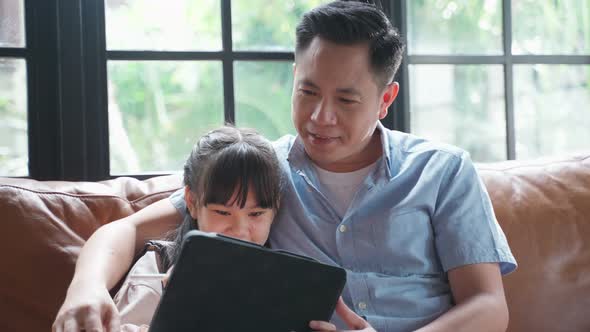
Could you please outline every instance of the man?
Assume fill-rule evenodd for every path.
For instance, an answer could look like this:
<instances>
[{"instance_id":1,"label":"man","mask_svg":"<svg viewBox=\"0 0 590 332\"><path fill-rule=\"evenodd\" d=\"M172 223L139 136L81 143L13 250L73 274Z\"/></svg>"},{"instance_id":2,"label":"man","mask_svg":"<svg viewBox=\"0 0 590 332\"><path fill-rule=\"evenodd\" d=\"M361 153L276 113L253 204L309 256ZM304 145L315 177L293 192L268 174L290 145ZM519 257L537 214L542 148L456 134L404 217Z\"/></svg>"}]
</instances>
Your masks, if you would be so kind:
<instances>
[{"instance_id":1,"label":"man","mask_svg":"<svg viewBox=\"0 0 590 332\"><path fill-rule=\"evenodd\" d=\"M285 175L282 204L271 232L271 245L314 257L324 262L340 265L347 269L347 284L343 294L346 305L340 303L337 310L340 327L369 331L506 331L508 316L501 276L517 267L495 218L489 198L466 153L454 147L435 144L413 136L385 129L380 123L398 94L399 84L392 79L400 63L403 47L399 36L382 13L372 5L356 2L335 1L306 13L297 27L292 104L292 116L298 135L280 138L274 145ZM54 331L73 331L82 328L100 330L102 325L115 331L118 325L117 314L108 291L125 273L133 258L147 239L158 238L179 223L185 210L182 195L176 195L156 203L131 216L102 227L88 241L81 252L67 296L54 325ZM311 326L319 331L335 328L329 324Z\"/></svg>"}]
</instances>

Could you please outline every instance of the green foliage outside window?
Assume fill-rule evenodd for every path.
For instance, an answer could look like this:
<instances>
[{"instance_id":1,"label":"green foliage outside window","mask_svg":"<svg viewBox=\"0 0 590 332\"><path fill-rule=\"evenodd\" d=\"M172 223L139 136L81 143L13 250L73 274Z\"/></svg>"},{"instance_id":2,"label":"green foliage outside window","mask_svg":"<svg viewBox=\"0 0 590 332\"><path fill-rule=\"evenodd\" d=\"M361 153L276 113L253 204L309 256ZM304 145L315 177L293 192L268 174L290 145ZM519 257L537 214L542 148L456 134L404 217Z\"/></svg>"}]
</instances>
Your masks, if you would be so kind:
<instances>
[{"instance_id":1,"label":"green foliage outside window","mask_svg":"<svg viewBox=\"0 0 590 332\"><path fill-rule=\"evenodd\" d=\"M224 105L222 63L217 61L108 61L109 123L111 170L113 174L179 170L194 140L209 129L223 124ZM476 161L504 160L506 154L503 79L501 65L410 65L410 97L411 129L416 133L457 145L470 151ZM517 159L588 148L590 120L590 65L514 65L513 90ZM139 50L173 51L194 50L215 51L221 49L221 8L219 0L179 0L168 2L153 0L106 0L107 16L107 49L112 50ZM502 55L502 0L408 0L408 35L410 55ZM590 54L590 1L584 0L512 0L513 54L586 55ZM292 78L292 63L277 61L237 61L233 63L234 77L236 125L256 128L271 139L295 132L290 119ZM231 0L233 51L291 51L295 43L294 28L301 15L324 0ZM18 59L18 67L0 57L0 116L3 136L0 141L0 175L27 175L26 65L24 59ZM3 28L0 43L8 30ZM166 16L160 9L168 5Z\"/></svg>"}]
</instances>

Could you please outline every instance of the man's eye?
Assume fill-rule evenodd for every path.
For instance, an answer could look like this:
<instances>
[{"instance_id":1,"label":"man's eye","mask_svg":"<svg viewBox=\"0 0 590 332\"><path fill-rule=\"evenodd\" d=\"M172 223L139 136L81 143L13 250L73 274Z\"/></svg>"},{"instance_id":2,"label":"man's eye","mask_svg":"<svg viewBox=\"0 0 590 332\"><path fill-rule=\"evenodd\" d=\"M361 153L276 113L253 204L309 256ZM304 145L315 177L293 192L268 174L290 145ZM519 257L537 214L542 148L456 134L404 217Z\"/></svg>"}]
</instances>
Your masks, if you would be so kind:
<instances>
[{"instance_id":1,"label":"man's eye","mask_svg":"<svg viewBox=\"0 0 590 332\"><path fill-rule=\"evenodd\" d=\"M357 102L354 100L344 98L340 98L340 101L345 104L352 104Z\"/></svg>"},{"instance_id":2,"label":"man's eye","mask_svg":"<svg viewBox=\"0 0 590 332\"><path fill-rule=\"evenodd\" d=\"M226 211L218 210L214 210L214 212L218 214L223 216L227 216L231 214L230 213Z\"/></svg>"},{"instance_id":3,"label":"man's eye","mask_svg":"<svg viewBox=\"0 0 590 332\"><path fill-rule=\"evenodd\" d=\"M300 92L305 95L312 96L316 95L317 94L313 91L304 89L300 89Z\"/></svg>"}]
</instances>

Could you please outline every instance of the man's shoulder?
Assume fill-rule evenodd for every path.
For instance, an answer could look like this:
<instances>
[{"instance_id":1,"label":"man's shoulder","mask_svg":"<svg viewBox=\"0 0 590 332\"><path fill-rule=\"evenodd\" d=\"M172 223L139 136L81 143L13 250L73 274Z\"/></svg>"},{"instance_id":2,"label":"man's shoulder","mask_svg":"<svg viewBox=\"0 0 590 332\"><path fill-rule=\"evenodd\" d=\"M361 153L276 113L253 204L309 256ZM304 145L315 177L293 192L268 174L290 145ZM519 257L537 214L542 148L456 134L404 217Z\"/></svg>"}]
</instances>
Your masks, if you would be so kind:
<instances>
[{"instance_id":1,"label":"man's shoulder","mask_svg":"<svg viewBox=\"0 0 590 332\"><path fill-rule=\"evenodd\" d=\"M274 141L272 144L279 159L279 160L283 160L286 159L291 148L295 141L296 137L296 136L288 134L281 137Z\"/></svg>"},{"instance_id":2,"label":"man's shoulder","mask_svg":"<svg viewBox=\"0 0 590 332\"><path fill-rule=\"evenodd\" d=\"M468 152L456 146L449 144L440 142L412 134L388 129L385 129L384 132L388 141L388 145L390 156L400 162L404 161L408 159L412 160L419 159L429 159L437 157L445 157L445 159L459 161L469 157Z\"/></svg>"}]
</instances>

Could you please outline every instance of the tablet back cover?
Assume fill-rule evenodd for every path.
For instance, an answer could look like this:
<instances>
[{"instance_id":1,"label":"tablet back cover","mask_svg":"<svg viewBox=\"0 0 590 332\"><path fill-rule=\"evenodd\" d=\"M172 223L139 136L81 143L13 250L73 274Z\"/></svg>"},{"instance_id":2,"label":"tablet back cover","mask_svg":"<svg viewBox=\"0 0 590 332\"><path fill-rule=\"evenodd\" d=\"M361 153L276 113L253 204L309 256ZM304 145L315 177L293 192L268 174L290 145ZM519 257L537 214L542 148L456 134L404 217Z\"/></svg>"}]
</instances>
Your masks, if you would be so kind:
<instances>
[{"instance_id":1,"label":"tablet back cover","mask_svg":"<svg viewBox=\"0 0 590 332\"><path fill-rule=\"evenodd\" d=\"M266 248L231 238L191 230L185 238L180 256L151 323L150 330L155 332L170 331L270 331L274 332L311 331L308 326L309 320L318 320L329 321L346 280L346 272L341 268L324 264L299 256Z\"/></svg>"}]
</instances>

